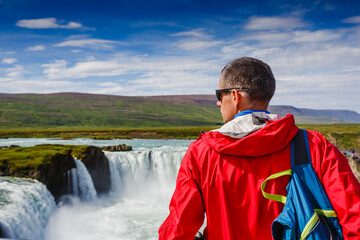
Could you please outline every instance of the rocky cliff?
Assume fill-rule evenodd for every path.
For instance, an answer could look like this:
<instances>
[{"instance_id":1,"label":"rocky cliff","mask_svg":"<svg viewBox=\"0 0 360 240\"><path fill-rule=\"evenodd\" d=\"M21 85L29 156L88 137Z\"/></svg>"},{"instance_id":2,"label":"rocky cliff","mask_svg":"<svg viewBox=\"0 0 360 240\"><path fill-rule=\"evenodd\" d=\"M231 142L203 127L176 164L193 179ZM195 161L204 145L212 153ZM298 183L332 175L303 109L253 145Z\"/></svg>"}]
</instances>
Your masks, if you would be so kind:
<instances>
[{"instance_id":1,"label":"rocky cliff","mask_svg":"<svg viewBox=\"0 0 360 240\"><path fill-rule=\"evenodd\" d=\"M49 164L40 165L39 170L39 175L37 179L47 186L48 189L54 197L57 200L65 194L69 193L68 185L69 186L67 175L67 172L73 168L77 168L76 167L72 154L71 156L71 151L67 151L69 153L63 154L58 153L52 156Z\"/></svg>"},{"instance_id":2,"label":"rocky cliff","mask_svg":"<svg viewBox=\"0 0 360 240\"><path fill-rule=\"evenodd\" d=\"M45 184L57 202L64 194L70 193L69 185L70 186L68 175L68 171L76 167L74 160L75 157L83 162L92 178L97 194L104 194L109 192L111 187L110 172L108 160L100 148L91 146L52 145L40 145L32 147L12 147L0 149L0 176L26 177L36 179Z\"/></svg>"},{"instance_id":3,"label":"rocky cliff","mask_svg":"<svg viewBox=\"0 0 360 240\"><path fill-rule=\"evenodd\" d=\"M84 155L85 155L82 160L82 161L85 165L89 173L90 174L94 184L94 186L98 194L105 194L109 192L111 187L110 171L109 164L108 160L100 148L96 147L89 147L85 150Z\"/></svg>"}]
</instances>

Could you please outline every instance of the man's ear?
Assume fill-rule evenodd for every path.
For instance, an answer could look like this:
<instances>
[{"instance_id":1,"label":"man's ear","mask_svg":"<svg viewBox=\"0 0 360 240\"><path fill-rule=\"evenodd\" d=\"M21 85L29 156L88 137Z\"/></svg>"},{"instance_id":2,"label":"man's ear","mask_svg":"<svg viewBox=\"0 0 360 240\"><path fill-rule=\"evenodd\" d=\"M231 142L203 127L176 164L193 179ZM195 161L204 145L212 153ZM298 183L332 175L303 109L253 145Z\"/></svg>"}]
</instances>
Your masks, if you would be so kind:
<instances>
[{"instance_id":1,"label":"man's ear","mask_svg":"<svg viewBox=\"0 0 360 240\"><path fill-rule=\"evenodd\" d=\"M233 89L231 93L232 95L232 99L235 105L237 106L240 102L242 97L244 97L239 93L241 92L239 92L234 89Z\"/></svg>"}]
</instances>

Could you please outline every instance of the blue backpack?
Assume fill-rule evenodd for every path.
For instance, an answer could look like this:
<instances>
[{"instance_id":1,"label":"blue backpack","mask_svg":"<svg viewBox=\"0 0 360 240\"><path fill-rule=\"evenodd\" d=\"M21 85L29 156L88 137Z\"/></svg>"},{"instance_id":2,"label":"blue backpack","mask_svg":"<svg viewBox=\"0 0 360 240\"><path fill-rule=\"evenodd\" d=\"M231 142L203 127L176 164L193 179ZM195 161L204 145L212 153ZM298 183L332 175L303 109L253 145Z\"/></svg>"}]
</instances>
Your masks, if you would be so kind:
<instances>
[{"instance_id":1,"label":"blue backpack","mask_svg":"<svg viewBox=\"0 0 360 240\"><path fill-rule=\"evenodd\" d=\"M312 166L307 135L306 130L299 130L295 137L291 142L291 169L276 173L267 178L261 185L262 192L265 198L284 203L284 209L272 223L272 233L274 240L283 239L317 240L330 239L343 239L342 231L336 214ZM287 190L287 196L266 193L264 190L268 180L274 179L287 175L291 175Z\"/></svg>"}]
</instances>

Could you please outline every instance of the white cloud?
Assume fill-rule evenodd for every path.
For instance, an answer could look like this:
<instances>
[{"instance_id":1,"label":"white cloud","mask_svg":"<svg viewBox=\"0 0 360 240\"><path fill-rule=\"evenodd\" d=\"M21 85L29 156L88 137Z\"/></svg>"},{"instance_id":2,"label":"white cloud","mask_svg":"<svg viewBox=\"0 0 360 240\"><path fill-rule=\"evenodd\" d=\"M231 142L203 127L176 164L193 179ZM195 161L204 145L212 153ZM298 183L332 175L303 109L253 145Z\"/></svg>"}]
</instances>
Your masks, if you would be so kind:
<instances>
[{"instance_id":1,"label":"white cloud","mask_svg":"<svg viewBox=\"0 0 360 240\"><path fill-rule=\"evenodd\" d=\"M247 55L248 52L251 52L256 50L257 48L253 46L247 45L239 40L241 39L237 39L236 38L235 43L231 43L225 44L222 46L221 51L224 55L226 59L227 59L238 58L236 57Z\"/></svg>"},{"instance_id":2,"label":"white cloud","mask_svg":"<svg viewBox=\"0 0 360 240\"><path fill-rule=\"evenodd\" d=\"M318 31L296 31L294 32L294 36L292 41L297 42L317 42L332 41L338 39L339 39L343 36L342 35L341 33L337 31L325 30L320 30Z\"/></svg>"},{"instance_id":3,"label":"white cloud","mask_svg":"<svg viewBox=\"0 0 360 240\"><path fill-rule=\"evenodd\" d=\"M15 68L9 69L10 72L6 75L8 78L12 78L14 79L19 78L23 76L23 68L20 66L16 66Z\"/></svg>"},{"instance_id":4,"label":"white cloud","mask_svg":"<svg viewBox=\"0 0 360 240\"><path fill-rule=\"evenodd\" d=\"M0 74L0 76L6 76L4 77L0 77L0 81L10 81L15 80L21 78L24 74L25 72L22 66L20 65L15 65L14 67L8 68L0 69L0 73L4 73L2 74Z\"/></svg>"},{"instance_id":5,"label":"white cloud","mask_svg":"<svg viewBox=\"0 0 360 240\"><path fill-rule=\"evenodd\" d=\"M26 48L26 51L41 51L46 49L44 45L37 45L35 46L34 46Z\"/></svg>"},{"instance_id":6,"label":"white cloud","mask_svg":"<svg viewBox=\"0 0 360 240\"><path fill-rule=\"evenodd\" d=\"M324 45L321 43L316 44L310 43L307 45L286 45L269 55L263 56L265 59L269 59L269 63L276 72L280 74L298 74L300 75L306 73L317 74L321 72L336 72L356 65L360 58L360 48L329 44ZM339 79L339 85L342 80Z\"/></svg>"},{"instance_id":7,"label":"white cloud","mask_svg":"<svg viewBox=\"0 0 360 240\"><path fill-rule=\"evenodd\" d=\"M210 41L192 40L186 40L188 41L184 41L178 44L178 48L179 47L185 50L200 50L205 49L207 48L216 46L222 43L221 41Z\"/></svg>"},{"instance_id":8,"label":"white cloud","mask_svg":"<svg viewBox=\"0 0 360 240\"><path fill-rule=\"evenodd\" d=\"M356 16L354 17L348 18L343 20L343 22L347 23L360 24L360 16Z\"/></svg>"},{"instance_id":9,"label":"white cloud","mask_svg":"<svg viewBox=\"0 0 360 240\"><path fill-rule=\"evenodd\" d=\"M101 94L105 94L124 95L129 95L129 87L121 84L117 82L102 82L104 83L99 83L96 89L96 90L91 91L94 93ZM136 89L132 88L132 92L133 91ZM136 91L138 90L137 88Z\"/></svg>"},{"instance_id":10,"label":"white cloud","mask_svg":"<svg viewBox=\"0 0 360 240\"><path fill-rule=\"evenodd\" d=\"M88 56L86 57L86 61L90 62L88 61L94 61L97 59L93 56Z\"/></svg>"},{"instance_id":11,"label":"white cloud","mask_svg":"<svg viewBox=\"0 0 360 240\"><path fill-rule=\"evenodd\" d=\"M64 60L48 64L44 64L44 73L48 79L69 79L93 77L92 78L100 77L103 83L99 84L96 93L120 94L127 95L134 93L135 95L168 94L190 94L189 89L196 89L204 94L211 92L217 85L217 77L208 72L209 69L219 69L220 67L216 62L199 60L192 57L171 57L151 58L139 56L127 56L123 55L106 61L95 61L79 62L70 67ZM104 81L104 77L109 77L109 79L116 77L120 79L124 78L123 85L108 81ZM131 80L126 80L130 76ZM128 91L131 89L137 91Z\"/></svg>"},{"instance_id":12,"label":"white cloud","mask_svg":"<svg viewBox=\"0 0 360 240\"><path fill-rule=\"evenodd\" d=\"M55 80L74 79L83 79L90 78L99 80L90 83L86 88L87 92L107 94L128 95L150 95L189 94L193 93L204 94L212 93L217 86L218 82L218 74L220 66L217 62L207 61L193 57L161 57L133 56L121 54L111 59L105 61L93 60L80 62L73 64L63 60L59 60L48 64L43 64L44 70L43 72L47 79ZM214 75L209 69L216 69L216 74ZM81 89L82 92L86 91Z\"/></svg>"},{"instance_id":13,"label":"white cloud","mask_svg":"<svg viewBox=\"0 0 360 240\"><path fill-rule=\"evenodd\" d=\"M4 58L2 61L2 63L8 64L12 64L17 62L17 59L15 58Z\"/></svg>"},{"instance_id":14,"label":"white cloud","mask_svg":"<svg viewBox=\"0 0 360 240\"><path fill-rule=\"evenodd\" d=\"M119 43L118 41L107 40L99 39L81 39L79 40L70 40L59 43L54 45L54 46L59 47L84 47L91 46L100 47L104 47L108 48L111 47L112 44Z\"/></svg>"},{"instance_id":15,"label":"white cloud","mask_svg":"<svg viewBox=\"0 0 360 240\"><path fill-rule=\"evenodd\" d=\"M42 19L27 19L17 21L16 25L19 27L34 29L39 29L54 28L58 28L58 24L55 22L57 21L56 18L44 18Z\"/></svg>"},{"instance_id":16,"label":"white cloud","mask_svg":"<svg viewBox=\"0 0 360 240\"><path fill-rule=\"evenodd\" d=\"M70 29L78 28L82 28L83 27L81 23L73 22L72 21L70 22L66 25L63 26L63 28Z\"/></svg>"},{"instance_id":17,"label":"white cloud","mask_svg":"<svg viewBox=\"0 0 360 240\"><path fill-rule=\"evenodd\" d=\"M193 72L188 72L180 70L166 71L158 71L148 71L134 80L126 82L123 81L119 82L107 82L100 84L98 88L94 93L123 95L134 96L158 95L201 94L206 94L213 93L213 90L217 87L218 81L218 76L215 77L201 71ZM190 79L196 79L193 81Z\"/></svg>"},{"instance_id":18,"label":"white cloud","mask_svg":"<svg viewBox=\"0 0 360 240\"><path fill-rule=\"evenodd\" d=\"M116 82L104 82L97 84L102 87L105 87L116 88L120 87L120 84Z\"/></svg>"},{"instance_id":19,"label":"white cloud","mask_svg":"<svg viewBox=\"0 0 360 240\"><path fill-rule=\"evenodd\" d=\"M246 47L246 44L251 46L255 46L260 49L278 47L290 46L293 44L307 44L300 46L305 49L309 47L314 43L324 44L326 42L333 43L333 42L341 39L344 35L343 30L322 30L314 31L296 30L294 31L283 31L279 32L265 31L258 31L252 32L239 36L236 41L241 41L243 45L242 47ZM251 43L243 42L245 40L252 40L259 41L256 43ZM322 48L322 44L317 47ZM233 45L239 44L237 42Z\"/></svg>"},{"instance_id":20,"label":"white cloud","mask_svg":"<svg viewBox=\"0 0 360 240\"><path fill-rule=\"evenodd\" d=\"M81 62L77 63L72 67L67 68L67 61L63 60L57 60L52 63L42 65L45 69L42 73L46 74L49 79L63 79L68 78L76 79L89 77L94 76L103 77L108 76L119 76L129 71L121 64L111 61L93 61Z\"/></svg>"},{"instance_id":21,"label":"white cloud","mask_svg":"<svg viewBox=\"0 0 360 240\"><path fill-rule=\"evenodd\" d=\"M258 17L254 16L249 19L245 26L245 29L252 30L272 30L281 29L286 30L298 28L306 26L306 24L302 22L303 21L299 18L295 17Z\"/></svg>"},{"instance_id":22,"label":"white cloud","mask_svg":"<svg viewBox=\"0 0 360 240\"><path fill-rule=\"evenodd\" d=\"M71 21L66 24L62 24L55 18L43 18L41 19L26 19L20 20L16 22L16 26L25 28L34 29L56 29L60 28L65 29L72 29L83 28L83 27L81 23L73 22Z\"/></svg>"},{"instance_id":23,"label":"white cloud","mask_svg":"<svg viewBox=\"0 0 360 240\"><path fill-rule=\"evenodd\" d=\"M21 79L8 81L0 79L2 90L5 90L5 92L16 93L43 93L66 92L88 92L92 90L88 88L89 84L88 82L82 83L78 83L70 81L50 81L45 79L29 80Z\"/></svg>"},{"instance_id":24,"label":"white cloud","mask_svg":"<svg viewBox=\"0 0 360 240\"><path fill-rule=\"evenodd\" d=\"M242 37L243 40L257 40L265 43L269 43L270 45L274 45L274 44L278 45L280 44L284 44L284 41L286 41L290 39L291 35L288 33L282 33L264 32L256 32L254 33L250 33L245 36Z\"/></svg>"},{"instance_id":25,"label":"white cloud","mask_svg":"<svg viewBox=\"0 0 360 240\"><path fill-rule=\"evenodd\" d=\"M301 75L297 74L282 76L278 76L277 81L278 82L275 97L271 104L281 104L292 105L297 107L323 109L353 109L357 107L350 103L356 103L360 101L360 96L357 92L360 84L354 84L359 80L355 75L360 73L359 71L351 73L336 72L328 73L323 73L307 74Z\"/></svg>"},{"instance_id":26,"label":"white cloud","mask_svg":"<svg viewBox=\"0 0 360 240\"><path fill-rule=\"evenodd\" d=\"M198 50L202 50L207 49L207 48L216 46L222 43L222 41L216 41L212 40L212 36L208 35L204 33L204 29L194 29L194 30L175 33L170 36L177 37L184 37L186 38L181 40L177 42L176 41L176 46L182 49L189 51Z\"/></svg>"},{"instance_id":27,"label":"white cloud","mask_svg":"<svg viewBox=\"0 0 360 240\"><path fill-rule=\"evenodd\" d=\"M57 74L59 74L63 71L61 70L65 70L67 65L67 61L65 60L56 60L53 62L48 64L44 64L41 66L47 69L43 71L45 72L43 73L47 74L50 79L55 78L56 78Z\"/></svg>"},{"instance_id":28,"label":"white cloud","mask_svg":"<svg viewBox=\"0 0 360 240\"><path fill-rule=\"evenodd\" d=\"M193 29L195 30L187 31L180 32L170 35L173 36L185 36L190 37L188 36L195 37L206 37L206 34L204 33L204 29Z\"/></svg>"}]
</instances>

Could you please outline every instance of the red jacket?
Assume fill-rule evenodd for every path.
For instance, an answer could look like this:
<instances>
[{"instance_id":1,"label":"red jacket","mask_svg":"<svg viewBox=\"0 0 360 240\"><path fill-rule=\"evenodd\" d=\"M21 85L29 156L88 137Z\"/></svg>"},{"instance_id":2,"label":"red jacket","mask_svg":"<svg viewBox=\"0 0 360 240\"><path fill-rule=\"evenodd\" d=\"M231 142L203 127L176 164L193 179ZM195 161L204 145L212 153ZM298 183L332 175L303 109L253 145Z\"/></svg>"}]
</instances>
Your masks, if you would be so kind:
<instances>
[{"instance_id":1,"label":"red jacket","mask_svg":"<svg viewBox=\"0 0 360 240\"><path fill-rule=\"evenodd\" d=\"M292 115L288 115L281 120L269 122L266 126L240 139L227 136L215 131L207 132L201 135L198 140L192 143L182 161L177 179L176 188L170 203L170 214L159 230L159 240L182 239L193 240L196 233L203 224L205 212L207 220L204 235L207 240L258 239L272 239L271 232L271 224L282 210L283 204L263 198L261 190L261 184L269 175L291 168L290 159L290 142L298 130L296 126ZM308 136L313 166L333 206L339 217L345 239L360 239L360 184L354 176L344 156L320 134L312 131L308 131ZM266 186L266 192L285 195L289 177L283 177L273 181L269 181Z\"/></svg>"}]
</instances>

